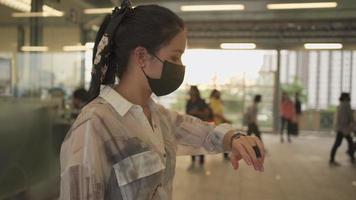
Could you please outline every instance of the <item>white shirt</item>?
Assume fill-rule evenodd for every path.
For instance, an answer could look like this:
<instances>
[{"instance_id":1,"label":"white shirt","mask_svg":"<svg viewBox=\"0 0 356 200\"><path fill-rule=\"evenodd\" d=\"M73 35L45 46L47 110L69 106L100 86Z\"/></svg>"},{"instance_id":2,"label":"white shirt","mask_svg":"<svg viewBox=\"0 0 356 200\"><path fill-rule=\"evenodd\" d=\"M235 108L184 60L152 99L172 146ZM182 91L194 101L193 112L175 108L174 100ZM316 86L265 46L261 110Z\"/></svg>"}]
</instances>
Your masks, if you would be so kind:
<instances>
[{"instance_id":1,"label":"white shirt","mask_svg":"<svg viewBox=\"0 0 356 200\"><path fill-rule=\"evenodd\" d=\"M151 98L149 105L152 121L152 128L141 107L131 103L110 87L106 86L100 91L100 96L85 106L68 133L61 149L61 200L76 200L87 199L91 200L114 199L171 199L175 165L176 155L194 155L223 152L223 139L226 133L233 128L227 124L215 126L202 121L194 117L167 110L162 106L156 103Z\"/></svg>"}]
</instances>

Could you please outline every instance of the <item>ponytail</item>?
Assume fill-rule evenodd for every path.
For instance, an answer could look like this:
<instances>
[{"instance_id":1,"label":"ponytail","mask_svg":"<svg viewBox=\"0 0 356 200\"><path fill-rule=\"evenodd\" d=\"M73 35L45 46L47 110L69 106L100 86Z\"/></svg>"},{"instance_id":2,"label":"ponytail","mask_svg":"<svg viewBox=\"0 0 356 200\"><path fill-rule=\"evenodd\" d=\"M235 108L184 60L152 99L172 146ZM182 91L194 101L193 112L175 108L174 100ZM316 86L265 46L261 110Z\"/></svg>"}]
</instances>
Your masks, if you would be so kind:
<instances>
[{"instance_id":1,"label":"ponytail","mask_svg":"<svg viewBox=\"0 0 356 200\"><path fill-rule=\"evenodd\" d=\"M99 29L98 34L97 34L93 51L93 58L92 79L90 86L89 92L92 100L98 96L100 92L100 88L101 84L109 85L115 83L115 77L117 69L117 54L113 53L114 43L115 34L120 24L124 18L127 13L131 13L133 9L129 0L124 0L119 8L116 6L111 15L107 15Z\"/></svg>"},{"instance_id":2,"label":"ponytail","mask_svg":"<svg viewBox=\"0 0 356 200\"><path fill-rule=\"evenodd\" d=\"M100 91L101 80L102 72L100 69L94 69L96 73L91 72L91 79L89 91L90 99L90 101L94 99L99 95ZM97 53L98 49L98 45L106 30L111 19L111 15L109 13L104 19L102 23L96 36L95 43L93 50L93 56L92 63L94 63L95 57Z\"/></svg>"}]
</instances>

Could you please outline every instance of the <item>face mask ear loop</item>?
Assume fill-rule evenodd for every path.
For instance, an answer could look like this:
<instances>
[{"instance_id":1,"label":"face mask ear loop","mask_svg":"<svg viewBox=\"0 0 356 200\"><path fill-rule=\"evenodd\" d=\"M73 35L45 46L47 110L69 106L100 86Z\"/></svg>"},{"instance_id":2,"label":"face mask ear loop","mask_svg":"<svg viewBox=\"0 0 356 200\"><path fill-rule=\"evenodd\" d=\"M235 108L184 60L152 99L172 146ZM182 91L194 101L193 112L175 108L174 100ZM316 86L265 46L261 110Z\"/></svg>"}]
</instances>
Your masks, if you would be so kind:
<instances>
[{"instance_id":1,"label":"face mask ear loop","mask_svg":"<svg viewBox=\"0 0 356 200\"><path fill-rule=\"evenodd\" d=\"M162 63L164 63L161 59L154 54L151 54ZM141 69L146 77L147 78L153 79L151 78L147 75L142 67L141 68Z\"/></svg>"},{"instance_id":2,"label":"face mask ear loop","mask_svg":"<svg viewBox=\"0 0 356 200\"><path fill-rule=\"evenodd\" d=\"M156 58L162 63L164 63L159 57L154 54L151 54Z\"/></svg>"},{"instance_id":3,"label":"face mask ear loop","mask_svg":"<svg viewBox=\"0 0 356 200\"><path fill-rule=\"evenodd\" d=\"M141 69L145 76L148 77L143 68L141 66Z\"/></svg>"}]
</instances>

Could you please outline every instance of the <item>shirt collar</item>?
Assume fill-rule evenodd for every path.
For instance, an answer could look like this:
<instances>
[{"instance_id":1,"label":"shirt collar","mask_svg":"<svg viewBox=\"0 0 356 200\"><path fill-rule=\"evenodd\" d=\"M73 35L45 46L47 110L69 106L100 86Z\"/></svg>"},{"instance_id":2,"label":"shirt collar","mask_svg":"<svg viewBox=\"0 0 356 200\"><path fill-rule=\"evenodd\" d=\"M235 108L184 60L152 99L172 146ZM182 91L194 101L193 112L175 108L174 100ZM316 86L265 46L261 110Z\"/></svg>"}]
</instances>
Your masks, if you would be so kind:
<instances>
[{"instance_id":1,"label":"shirt collar","mask_svg":"<svg viewBox=\"0 0 356 200\"><path fill-rule=\"evenodd\" d=\"M118 113L122 116L123 116L133 107L142 109L142 107L138 105L136 105L132 103L126 99L116 91L110 86L106 85L101 88L99 96L106 100L109 104L111 104ZM150 98L148 104L151 111L151 112L156 110L157 107L155 102L154 102L152 98Z\"/></svg>"}]
</instances>

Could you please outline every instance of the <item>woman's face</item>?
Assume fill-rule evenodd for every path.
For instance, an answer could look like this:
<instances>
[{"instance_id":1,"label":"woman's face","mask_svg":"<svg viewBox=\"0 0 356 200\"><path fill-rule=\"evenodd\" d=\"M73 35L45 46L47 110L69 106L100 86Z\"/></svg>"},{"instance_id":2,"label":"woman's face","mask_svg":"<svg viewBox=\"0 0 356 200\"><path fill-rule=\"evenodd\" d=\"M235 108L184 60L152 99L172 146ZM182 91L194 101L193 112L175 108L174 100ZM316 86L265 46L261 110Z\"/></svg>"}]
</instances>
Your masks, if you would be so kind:
<instances>
[{"instance_id":1,"label":"woman's face","mask_svg":"<svg viewBox=\"0 0 356 200\"><path fill-rule=\"evenodd\" d=\"M183 30L175 36L168 44L160 49L156 55L160 60L159 60L155 57L153 55L147 60L146 65L145 71L148 76L152 78L160 78L163 66L163 63L160 61L168 61L177 64L182 65L182 61L181 58L186 48L187 41L186 30Z\"/></svg>"},{"instance_id":2,"label":"woman's face","mask_svg":"<svg viewBox=\"0 0 356 200\"><path fill-rule=\"evenodd\" d=\"M220 94L221 96L220 92L215 92L213 96L217 99L220 99Z\"/></svg>"}]
</instances>

